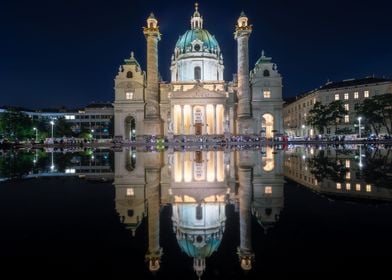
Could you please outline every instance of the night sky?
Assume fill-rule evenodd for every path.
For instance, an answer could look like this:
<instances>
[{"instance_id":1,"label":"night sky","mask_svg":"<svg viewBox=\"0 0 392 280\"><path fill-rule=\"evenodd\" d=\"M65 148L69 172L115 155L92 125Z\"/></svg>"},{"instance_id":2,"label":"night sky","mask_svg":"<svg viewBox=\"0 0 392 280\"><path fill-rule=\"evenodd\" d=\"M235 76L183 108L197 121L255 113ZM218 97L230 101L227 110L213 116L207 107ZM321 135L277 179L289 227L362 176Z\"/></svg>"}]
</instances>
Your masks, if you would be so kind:
<instances>
[{"instance_id":1,"label":"night sky","mask_svg":"<svg viewBox=\"0 0 392 280\"><path fill-rule=\"evenodd\" d=\"M0 5L0 106L9 105L39 108L65 106L71 108L82 107L93 101L114 101L114 78L121 63L133 50L144 71L146 62L145 51L146 42L141 30L149 13L153 11L159 22L162 38L159 44L159 69L164 81L170 81L169 63L178 37L190 28L190 18L194 10L194 1L162 0L137 1L131 0L113 0L109 1L89 0L1 0ZM244 10L254 28L250 38L250 65L252 69L263 48L268 56L272 56L283 78L285 98L316 88L329 80L334 81L351 78L358 78L371 75L392 77L392 30L391 5L388 0L358 1L351 0L309 1L271 1L241 0L211 1L200 0L199 9L204 19L204 28L216 37L223 53L225 68L225 80L231 80L236 70L236 43L233 38L234 26L240 12Z\"/></svg>"}]
</instances>

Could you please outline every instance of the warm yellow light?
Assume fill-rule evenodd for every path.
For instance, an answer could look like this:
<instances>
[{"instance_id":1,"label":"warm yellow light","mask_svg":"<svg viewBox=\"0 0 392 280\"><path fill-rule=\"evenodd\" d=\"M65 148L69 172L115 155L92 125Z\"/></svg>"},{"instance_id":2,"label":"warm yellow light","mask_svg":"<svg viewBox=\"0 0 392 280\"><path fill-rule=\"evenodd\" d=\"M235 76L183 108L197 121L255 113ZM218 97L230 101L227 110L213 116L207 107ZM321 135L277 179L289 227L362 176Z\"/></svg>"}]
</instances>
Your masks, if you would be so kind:
<instances>
[{"instance_id":1,"label":"warm yellow light","mask_svg":"<svg viewBox=\"0 0 392 280\"><path fill-rule=\"evenodd\" d=\"M267 172L269 172L273 170L274 168L274 161L273 148L271 147L267 147L266 150L266 154L265 158L263 158L264 165L263 166L263 170Z\"/></svg>"},{"instance_id":2,"label":"warm yellow light","mask_svg":"<svg viewBox=\"0 0 392 280\"><path fill-rule=\"evenodd\" d=\"M184 202L191 203L195 203L196 201L196 199L190 196L184 195Z\"/></svg>"},{"instance_id":3,"label":"warm yellow light","mask_svg":"<svg viewBox=\"0 0 392 280\"><path fill-rule=\"evenodd\" d=\"M271 195L272 193L272 187L270 186L266 186L264 189L264 194Z\"/></svg>"}]
</instances>

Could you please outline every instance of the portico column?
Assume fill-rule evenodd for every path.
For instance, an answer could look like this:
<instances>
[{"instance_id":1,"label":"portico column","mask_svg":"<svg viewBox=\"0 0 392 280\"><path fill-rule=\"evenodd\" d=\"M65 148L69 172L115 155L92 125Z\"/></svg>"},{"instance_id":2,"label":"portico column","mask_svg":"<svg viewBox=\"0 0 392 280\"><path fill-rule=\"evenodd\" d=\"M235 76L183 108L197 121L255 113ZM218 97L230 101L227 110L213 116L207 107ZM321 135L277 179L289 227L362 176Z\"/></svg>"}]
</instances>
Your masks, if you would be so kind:
<instances>
[{"instance_id":1,"label":"portico column","mask_svg":"<svg viewBox=\"0 0 392 280\"><path fill-rule=\"evenodd\" d=\"M206 105L204 105L203 108L203 124L204 122L203 130L204 130L203 134L207 134L208 133L207 130L208 125L207 118L207 114Z\"/></svg>"},{"instance_id":2,"label":"portico column","mask_svg":"<svg viewBox=\"0 0 392 280\"><path fill-rule=\"evenodd\" d=\"M185 155L184 151L182 154L181 152L181 174L182 178L181 182L184 182L185 181L184 176L184 172L185 174L184 169L185 171L184 164Z\"/></svg>"},{"instance_id":3,"label":"portico column","mask_svg":"<svg viewBox=\"0 0 392 280\"><path fill-rule=\"evenodd\" d=\"M191 121L190 126L191 124L190 131L191 134L195 134L194 125L194 114L193 112L194 106L191 106Z\"/></svg>"},{"instance_id":4,"label":"portico column","mask_svg":"<svg viewBox=\"0 0 392 280\"><path fill-rule=\"evenodd\" d=\"M214 177L215 181L216 182L217 182L218 172L217 174L217 169L218 161L217 163L218 158L217 156L218 152L217 151L213 152L214 154L214 160L215 158L214 162L215 178Z\"/></svg>"},{"instance_id":5,"label":"portico column","mask_svg":"<svg viewBox=\"0 0 392 280\"><path fill-rule=\"evenodd\" d=\"M214 126L213 133L216 134L217 134L217 112L216 108L217 106L215 103L213 106L213 124L214 122L213 128Z\"/></svg>"},{"instance_id":6,"label":"portico column","mask_svg":"<svg viewBox=\"0 0 392 280\"><path fill-rule=\"evenodd\" d=\"M184 133L184 106L182 105L180 105L181 110L180 111L181 124L180 129L181 135L185 134Z\"/></svg>"}]
</instances>

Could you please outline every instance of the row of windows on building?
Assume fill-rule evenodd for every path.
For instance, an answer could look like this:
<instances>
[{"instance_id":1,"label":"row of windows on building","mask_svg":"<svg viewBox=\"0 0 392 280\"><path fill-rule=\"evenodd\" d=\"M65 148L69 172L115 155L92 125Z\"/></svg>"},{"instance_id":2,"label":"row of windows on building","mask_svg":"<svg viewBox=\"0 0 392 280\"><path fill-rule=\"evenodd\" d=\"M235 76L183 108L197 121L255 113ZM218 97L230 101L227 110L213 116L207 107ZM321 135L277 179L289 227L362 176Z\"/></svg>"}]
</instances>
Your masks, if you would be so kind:
<instances>
[{"instance_id":1,"label":"row of windows on building","mask_svg":"<svg viewBox=\"0 0 392 280\"><path fill-rule=\"evenodd\" d=\"M306 101L308 102L304 102L301 104L297 104L299 105L294 106L294 108L290 109L288 109L288 113L295 112L293 111L301 110L301 108L305 108L310 106L314 106L313 105L316 101L315 97L314 99L310 100Z\"/></svg>"},{"instance_id":2,"label":"row of windows on building","mask_svg":"<svg viewBox=\"0 0 392 280\"><path fill-rule=\"evenodd\" d=\"M132 100L134 96L134 93L132 92L126 92L125 94L126 100ZM271 91L269 90L263 90L263 97L266 98L271 98Z\"/></svg>"},{"instance_id":3,"label":"row of windows on building","mask_svg":"<svg viewBox=\"0 0 392 280\"><path fill-rule=\"evenodd\" d=\"M355 186L355 191L359 191L358 192L362 190L362 185L358 183L356 183ZM372 186L369 184L365 184L365 188L366 192L371 192L372 190ZM349 191L350 189L351 191L352 184L350 183L346 183L345 185L345 189ZM337 190L341 190L342 188L342 183L336 183L336 188Z\"/></svg>"},{"instance_id":4,"label":"row of windows on building","mask_svg":"<svg viewBox=\"0 0 392 280\"><path fill-rule=\"evenodd\" d=\"M300 108L305 108L309 106L312 106L315 102L316 104L316 98L314 98L312 99L297 105L293 108L288 110L288 114L289 113L302 109ZM365 90L363 93L363 98L369 98L370 96L369 90ZM358 99L361 97L360 96L359 92L353 92L352 95L354 99ZM343 97L343 100L349 100L350 98L350 93L344 93L342 97ZM337 93L334 96L334 100L340 100L341 94ZM329 98L329 96L326 96L326 102L328 102ZM348 109L346 108L346 110L350 110ZM349 105L347 104L346 104L347 106Z\"/></svg>"},{"instance_id":5,"label":"row of windows on building","mask_svg":"<svg viewBox=\"0 0 392 280\"><path fill-rule=\"evenodd\" d=\"M369 96L369 91L367 90L366 89L363 93L363 98L369 98L370 94ZM348 93L344 93L343 95L343 99L345 100L349 100L350 98L350 94ZM359 99L359 92L354 92L353 94L353 98L355 99ZM335 100L340 100L340 96L342 95L338 94L335 94Z\"/></svg>"},{"instance_id":6,"label":"row of windows on building","mask_svg":"<svg viewBox=\"0 0 392 280\"><path fill-rule=\"evenodd\" d=\"M65 118L67 120L87 119L109 119L113 117L113 115L109 114L107 115L66 115Z\"/></svg>"},{"instance_id":7,"label":"row of windows on building","mask_svg":"<svg viewBox=\"0 0 392 280\"><path fill-rule=\"evenodd\" d=\"M295 172L291 170L288 170L288 173L293 175L300 179L313 184L316 186L317 186L318 182L314 178L310 177L304 175L304 176L300 173ZM362 185L359 183L354 184L350 183L346 183L344 184L340 183L336 183L336 188L337 190L341 190L343 185L345 185L345 189L350 191L353 184L355 186L355 190L359 192L360 191L362 190ZM370 192L372 191L372 187L371 184L364 184L364 185L366 192ZM350 179L352 177L351 176L350 172L347 172L346 175L346 179ZM346 167L347 165L347 160L346 162Z\"/></svg>"}]
</instances>

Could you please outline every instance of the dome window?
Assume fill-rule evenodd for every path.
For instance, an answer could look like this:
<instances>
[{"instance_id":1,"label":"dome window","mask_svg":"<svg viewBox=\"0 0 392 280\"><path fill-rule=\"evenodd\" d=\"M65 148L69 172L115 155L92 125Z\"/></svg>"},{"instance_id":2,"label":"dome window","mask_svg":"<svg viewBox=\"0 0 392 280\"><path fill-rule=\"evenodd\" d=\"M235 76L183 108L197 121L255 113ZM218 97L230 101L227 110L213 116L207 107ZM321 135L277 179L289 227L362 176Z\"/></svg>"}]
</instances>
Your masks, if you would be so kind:
<instances>
[{"instance_id":1,"label":"dome window","mask_svg":"<svg viewBox=\"0 0 392 280\"><path fill-rule=\"evenodd\" d=\"M197 44L194 46L194 50L198 52L198 50L199 52L201 48L199 44Z\"/></svg>"},{"instance_id":2,"label":"dome window","mask_svg":"<svg viewBox=\"0 0 392 280\"><path fill-rule=\"evenodd\" d=\"M269 77L270 75L270 74L269 70L265 69L263 73L264 78L265 77Z\"/></svg>"},{"instance_id":3,"label":"dome window","mask_svg":"<svg viewBox=\"0 0 392 280\"><path fill-rule=\"evenodd\" d=\"M197 65L194 69L194 79L197 80L201 80L201 68L198 66Z\"/></svg>"},{"instance_id":4,"label":"dome window","mask_svg":"<svg viewBox=\"0 0 392 280\"><path fill-rule=\"evenodd\" d=\"M127 78L133 78L133 74L132 71L128 71L126 75Z\"/></svg>"},{"instance_id":5,"label":"dome window","mask_svg":"<svg viewBox=\"0 0 392 280\"><path fill-rule=\"evenodd\" d=\"M201 205L200 204L196 206L196 219L198 220L202 220L203 218L203 209Z\"/></svg>"},{"instance_id":6,"label":"dome window","mask_svg":"<svg viewBox=\"0 0 392 280\"><path fill-rule=\"evenodd\" d=\"M196 241L199 243L201 243L203 241L203 237L199 235L196 237Z\"/></svg>"},{"instance_id":7,"label":"dome window","mask_svg":"<svg viewBox=\"0 0 392 280\"><path fill-rule=\"evenodd\" d=\"M132 209L128 209L127 213L128 217L133 217L134 213L134 210Z\"/></svg>"}]
</instances>

